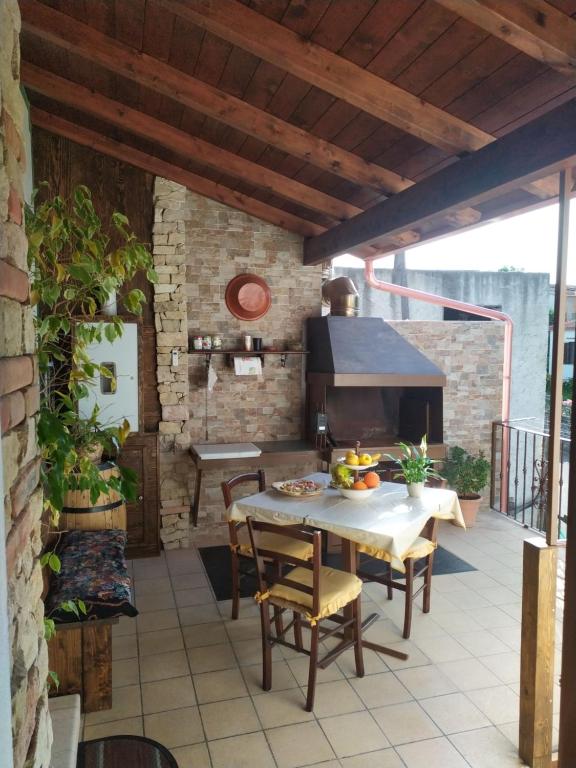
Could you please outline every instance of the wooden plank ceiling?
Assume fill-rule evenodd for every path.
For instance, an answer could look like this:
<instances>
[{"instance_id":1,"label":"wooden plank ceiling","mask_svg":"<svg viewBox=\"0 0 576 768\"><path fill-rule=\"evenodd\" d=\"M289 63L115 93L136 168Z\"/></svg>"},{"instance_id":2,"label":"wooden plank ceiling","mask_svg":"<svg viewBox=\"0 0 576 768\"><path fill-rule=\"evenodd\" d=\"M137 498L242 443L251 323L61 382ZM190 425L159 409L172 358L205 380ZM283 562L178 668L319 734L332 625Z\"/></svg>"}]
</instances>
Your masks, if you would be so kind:
<instances>
[{"instance_id":1,"label":"wooden plank ceiling","mask_svg":"<svg viewBox=\"0 0 576 768\"><path fill-rule=\"evenodd\" d=\"M307 0L22 0L22 79L29 93L34 124L178 181L197 191L305 236L314 237L420 181L576 96L576 0ZM355 251L367 258L545 201L556 195L554 179L535 183L431 221Z\"/></svg>"}]
</instances>

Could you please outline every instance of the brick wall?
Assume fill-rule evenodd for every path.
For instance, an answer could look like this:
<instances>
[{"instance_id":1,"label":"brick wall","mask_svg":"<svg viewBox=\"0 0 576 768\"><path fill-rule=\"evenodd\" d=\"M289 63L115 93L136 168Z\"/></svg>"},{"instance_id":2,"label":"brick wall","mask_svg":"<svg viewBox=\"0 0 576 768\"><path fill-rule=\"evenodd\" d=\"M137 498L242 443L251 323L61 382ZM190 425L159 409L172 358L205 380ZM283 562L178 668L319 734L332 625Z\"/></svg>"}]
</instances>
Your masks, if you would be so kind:
<instances>
[{"instance_id":1,"label":"brick wall","mask_svg":"<svg viewBox=\"0 0 576 768\"><path fill-rule=\"evenodd\" d=\"M20 19L16 0L4 0L0 5L0 412L5 497L4 502L10 633L12 661L12 700L14 751L14 765L19 768L25 764L39 768L50 765L51 730L47 706L46 680L48 668L47 649L43 636L42 574L37 557L41 548L40 529L42 498L38 485L39 463L34 416L38 409L39 394L34 357L34 336L32 310L28 302L28 278L26 270L26 241L23 224L22 197L22 176L26 162L22 139L25 109L19 88L19 41Z\"/></svg>"},{"instance_id":2,"label":"brick wall","mask_svg":"<svg viewBox=\"0 0 576 768\"><path fill-rule=\"evenodd\" d=\"M157 178L154 235L154 254L161 281L157 287L156 304L159 390L163 408L161 471L162 538L170 547L187 545L187 516L194 483L193 467L188 454L189 443L205 442L207 429L209 442L255 441L301 437L303 404L303 359L292 355L283 369L279 357L267 357L262 377L236 377L220 355L212 358L218 380L206 403L206 371L203 357L186 356L187 336L220 334L225 348L239 347L244 333L262 337L265 345L280 348L301 347L304 318L320 314L321 268L302 266L302 238L189 191L173 183ZM264 317L254 322L241 322L227 310L224 300L225 286L236 274L251 271L266 280L272 292L272 307ZM203 526L222 520L223 506L219 482L231 472L204 472L200 511ZM303 473L307 467L284 467L268 472L269 480ZM173 348L181 350L179 369L171 368L169 354ZM183 322L182 290L187 298Z\"/></svg>"},{"instance_id":3,"label":"brick wall","mask_svg":"<svg viewBox=\"0 0 576 768\"><path fill-rule=\"evenodd\" d=\"M438 366L446 374L447 384L444 390L444 442L450 446L459 445L472 452L483 450L489 459L491 451L491 422L501 416L504 324L499 322L421 321L387 321L390 325Z\"/></svg>"}]
</instances>

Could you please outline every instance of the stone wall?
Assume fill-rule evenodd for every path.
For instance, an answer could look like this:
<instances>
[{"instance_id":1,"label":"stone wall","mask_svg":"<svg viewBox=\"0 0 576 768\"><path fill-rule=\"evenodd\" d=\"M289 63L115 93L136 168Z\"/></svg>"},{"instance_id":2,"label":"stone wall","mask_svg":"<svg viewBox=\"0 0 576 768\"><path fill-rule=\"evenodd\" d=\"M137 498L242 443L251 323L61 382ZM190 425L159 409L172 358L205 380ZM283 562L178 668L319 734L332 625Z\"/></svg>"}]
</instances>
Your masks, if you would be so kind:
<instances>
[{"instance_id":1,"label":"stone wall","mask_svg":"<svg viewBox=\"0 0 576 768\"><path fill-rule=\"evenodd\" d=\"M503 349L504 327L502 323L477 321L409 321L388 321L390 325L441 369L447 377L443 400L444 408L444 442L450 446L458 445L472 452L483 450L489 459L491 452L491 422L500 418L501 412L503 372Z\"/></svg>"},{"instance_id":2,"label":"stone wall","mask_svg":"<svg viewBox=\"0 0 576 768\"><path fill-rule=\"evenodd\" d=\"M267 356L262 376L238 377L226 365L224 356L213 356L212 364L218 380L207 398L205 358L186 355L187 336L220 334L225 348L239 348L244 333L262 337L266 347L301 349L304 318L320 314L321 268L302 266L302 238L184 189L178 185L158 178L156 184L156 218L154 228L154 253L162 281L157 287L156 302L159 389L163 408L161 473L162 537L168 546L187 545L187 518L195 475L188 453L190 443L297 439L301 437L303 406L303 358L293 355L283 369L277 356ZM224 294L228 281L242 272L253 272L266 280L272 292L272 307L259 321L243 322L234 317L225 307ZM230 470L204 472L199 512L204 526L222 520L223 510L220 481L230 475ZM303 472L307 467L283 467L267 473L269 480ZM178 370L170 366L170 349L181 350ZM182 289L187 295L186 322L182 318ZM186 279L183 287L183 265L186 264Z\"/></svg>"},{"instance_id":3,"label":"stone wall","mask_svg":"<svg viewBox=\"0 0 576 768\"><path fill-rule=\"evenodd\" d=\"M50 761L51 731L47 705L46 681L48 669L47 647L43 637L42 573L37 557L41 549L40 528L42 498L39 488L39 461L36 440L35 415L38 409L39 393L34 355L34 336L32 310L28 301L29 288L26 267L27 244L24 232L22 202L23 196L22 179L27 160L22 139L25 109L19 86L19 39L20 21L17 0L4 0L0 5L0 411L4 478L4 503L12 677L12 720L15 768L23 766L47 767ZM8 746L2 745L2 755Z\"/></svg>"}]
</instances>

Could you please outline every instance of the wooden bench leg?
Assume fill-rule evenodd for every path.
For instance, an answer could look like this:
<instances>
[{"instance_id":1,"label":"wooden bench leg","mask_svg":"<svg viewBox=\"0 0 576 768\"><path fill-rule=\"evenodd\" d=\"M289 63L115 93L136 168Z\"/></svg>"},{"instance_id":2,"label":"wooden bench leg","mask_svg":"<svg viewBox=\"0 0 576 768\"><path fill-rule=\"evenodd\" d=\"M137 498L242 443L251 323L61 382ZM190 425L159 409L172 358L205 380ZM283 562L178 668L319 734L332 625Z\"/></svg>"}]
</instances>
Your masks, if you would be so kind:
<instances>
[{"instance_id":1,"label":"wooden bench leg","mask_svg":"<svg viewBox=\"0 0 576 768\"><path fill-rule=\"evenodd\" d=\"M81 627L71 629L58 629L48 644L49 662L49 669L58 675L59 683L58 689L51 688L50 695L82 694L82 666L81 643Z\"/></svg>"},{"instance_id":2,"label":"wooden bench leg","mask_svg":"<svg viewBox=\"0 0 576 768\"><path fill-rule=\"evenodd\" d=\"M83 712L90 712L110 709L112 705L112 628L110 624L103 624L92 627L88 621L82 628L83 688Z\"/></svg>"}]
</instances>

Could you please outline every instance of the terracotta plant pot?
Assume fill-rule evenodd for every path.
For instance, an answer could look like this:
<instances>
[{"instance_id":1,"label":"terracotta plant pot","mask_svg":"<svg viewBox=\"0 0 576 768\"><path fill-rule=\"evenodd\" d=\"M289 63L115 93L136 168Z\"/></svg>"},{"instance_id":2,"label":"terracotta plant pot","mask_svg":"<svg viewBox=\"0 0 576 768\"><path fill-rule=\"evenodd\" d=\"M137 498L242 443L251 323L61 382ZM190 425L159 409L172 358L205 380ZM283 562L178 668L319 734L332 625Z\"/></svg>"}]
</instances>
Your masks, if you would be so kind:
<instances>
[{"instance_id":1,"label":"terracotta plant pot","mask_svg":"<svg viewBox=\"0 0 576 768\"><path fill-rule=\"evenodd\" d=\"M411 483L407 484L408 494L410 497L417 498L421 498L424 486L424 482L420 482L418 483Z\"/></svg>"},{"instance_id":2,"label":"terracotta plant pot","mask_svg":"<svg viewBox=\"0 0 576 768\"><path fill-rule=\"evenodd\" d=\"M467 527L474 527L479 508L483 497L478 494L471 494L470 496L464 497L459 496L459 501L465 523Z\"/></svg>"}]
</instances>

